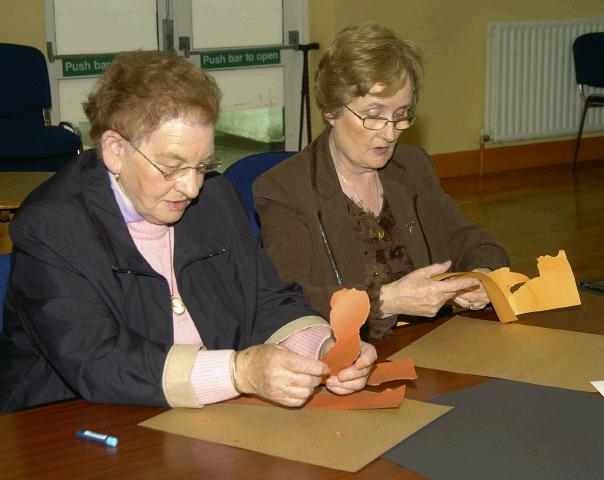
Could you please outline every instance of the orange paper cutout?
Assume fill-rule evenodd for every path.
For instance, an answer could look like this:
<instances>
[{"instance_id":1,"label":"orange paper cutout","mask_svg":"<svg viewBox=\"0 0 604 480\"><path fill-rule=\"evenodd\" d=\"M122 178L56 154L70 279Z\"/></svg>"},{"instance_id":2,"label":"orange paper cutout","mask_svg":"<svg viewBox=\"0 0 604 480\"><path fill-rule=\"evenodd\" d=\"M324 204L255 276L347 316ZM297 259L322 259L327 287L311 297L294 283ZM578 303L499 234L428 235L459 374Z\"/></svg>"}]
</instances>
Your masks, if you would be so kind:
<instances>
[{"instance_id":1,"label":"orange paper cutout","mask_svg":"<svg viewBox=\"0 0 604 480\"><path fill-rule=\"evenodd\" d=\"M367 384L372 386L376 386L393 380L414 380L418 378L417 374L415 370L413 360L409 359L406 359L393 362L387 362L376 364L368 379Z\"/></svg>"},{"instance_id":2,"label":"orange paper cutout","mask_svg":"<svg viewBox=\"0 0 604 480\"><path fill-rule=\"evenodd\" d=\"M441 274L433 277L434 281L452 277L462 278L467 277L480 279L501 322L505 323L517 320L516 315L533 312L573 306L581 304L574 276L564 250L560 250L556 257L548 256L541 256L537 258L537 267L540 275L531 279L522 274L510 271L508 267L501 268L486 275L479 272L465 272ZM512 294L511 289L521 283L525 283Z\"/></svg>"},{"instance_id":3,"label":"orange paper cutout","mask_svg":"<svg viewBox=\"0 0 604 480\"><path fill-rule=\"evenodd\" d=\"M311 408L341 410L356 410L371 409L398 408L404 399L406 386L402 385L392 389L386 389L381 392L360 391L347 395L337 395L325 390L321 390L310 398L301 408ZM281 406L277 404L255 396L242 396L226 401L229 403L235 403L260 406Z\"/></svg>"},{"instance_id":4,"label":"orange paper cutout","mask_svg":"<svg viewBox=\"0 0 604 480\"><path fill-rule=\"evenodd\" d=\"M322 360L331 368L331 375L336 375L342 370L352 365L360 353L360 341L359 330L367 318L370 308L367 292L354 289L342 289L332 295L330 303L331 308L330 317L330 322L336 342Z\"/></svg>"},{"instance_id":5,"label":"orange paper cutout","mask_svg":"<svg viewBox=\"0 0 604 480\"><path fill-rule=\"evenodd\" d=\"M369 299L366 292L353 289L343 289L333 294L330 303L331 307L330 320L336 341L333 347L322 360L330 366L332 375L336 375L342 370L352 365L359 355L361 344L359 330L364 323L369 312ZM405 392L405 385L375 393L366 391L357 392L347 395L337 395L327 390L321 390L310 398L302 408L343 409L365 409L394 408L399 406L403 401ZM415 380L417 376L412 359L376 364L368 378L368 385L376 386L392 380ZM266 406L276 404L258 397L244 395L227 402Z\"/></svg>"}]
</instances>

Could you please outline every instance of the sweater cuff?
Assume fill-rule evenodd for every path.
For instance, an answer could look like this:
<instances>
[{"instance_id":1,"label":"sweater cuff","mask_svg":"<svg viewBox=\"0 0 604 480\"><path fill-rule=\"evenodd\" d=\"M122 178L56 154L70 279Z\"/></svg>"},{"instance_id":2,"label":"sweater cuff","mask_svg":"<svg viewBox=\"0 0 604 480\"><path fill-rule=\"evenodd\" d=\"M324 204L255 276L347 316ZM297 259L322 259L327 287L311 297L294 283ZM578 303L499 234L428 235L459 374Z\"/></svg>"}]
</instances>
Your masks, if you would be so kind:
<instances>
[{"instance_id":1,"label":"sweater cuff","mask_svg":"<svg viewBox=\"0 0 604 480\"><path fill-rule=\"evenodd\" d=\"M202 405L219 402L238 396L239 394L234 387L231 377L231 367L230 362L233 350L203 350L198 352L193 367L191 371L190 380L191 385L199 404Z\"/></svg>"},{"instance_id":2,"label":"sweater cuff","mask_svg":"<svg viewBox=\"0 0 604 480\"><path fill-rule=\"evenodd\" d=\"M323 344L331 335L332 331L330 326L326 325L316 325L294 333L279 344L303 356L318 359Z\"/></svg>"},{"instance_id":3,"label":"sweater cuff","mask_svg":"<svg viewBox=\"0 0 604 480\"><path fill-rule=\"evenodd\" d=\"M321 317L312 315L301 317L286 324L275 332L267 339L265 343L279 344L296 332L298 332L310 327L318 325L330 325L327 321Z\"/></svg>"}]
</instances>

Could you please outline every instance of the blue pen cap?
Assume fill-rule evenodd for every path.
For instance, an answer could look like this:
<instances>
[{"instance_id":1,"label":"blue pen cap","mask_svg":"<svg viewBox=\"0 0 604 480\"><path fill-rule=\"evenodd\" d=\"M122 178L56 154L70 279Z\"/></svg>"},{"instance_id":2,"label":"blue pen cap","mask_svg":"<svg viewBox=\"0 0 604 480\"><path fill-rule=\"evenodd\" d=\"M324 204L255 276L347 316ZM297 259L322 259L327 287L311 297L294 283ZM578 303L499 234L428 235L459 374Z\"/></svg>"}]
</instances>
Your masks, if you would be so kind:
<instances>
[{"instance_id":1,"label":"blue pen cap","mask_svg":"<svg viewBox=\"0 0 604 480\"><path fill-rule=\"evenodd\" d=\"M111 447L115 447L118 443L118 439L115 437L103 434L98 433L88 430L76 430L76 437L81 438L88 440L99 442Z\"/></svg>"},{"instance_id":2,"label":"blue pen cap","mask_svg":"<svg viewBox=\"0 0 604 480\"><path fill-rule=\"evenodd\" d=\"M113 447L117 446L118 442L118 439L115 437L111 436L107 436L104 442L107 445Z\"/></svg>"}]
</instances>

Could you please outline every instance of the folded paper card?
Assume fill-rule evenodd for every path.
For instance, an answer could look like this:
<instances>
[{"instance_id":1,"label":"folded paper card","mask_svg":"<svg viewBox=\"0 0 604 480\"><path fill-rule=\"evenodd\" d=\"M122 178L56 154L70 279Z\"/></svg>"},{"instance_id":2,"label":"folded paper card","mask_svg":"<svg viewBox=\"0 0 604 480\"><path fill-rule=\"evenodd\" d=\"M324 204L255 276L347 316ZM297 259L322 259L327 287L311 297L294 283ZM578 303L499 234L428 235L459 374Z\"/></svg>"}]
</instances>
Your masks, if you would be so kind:
<instances>
[{"instance_id":1,"label":"folded paper card","mask_svg":"<svg viewBox=\"0 0 604 480\"><path fill-rule=\"evenodd\" d=\"M392 447L449 411L451 407L426 403L407 399L399 408L355 411L310 409L292 409L269 406L261 408L249 405L219 403L199 409L176 408L142 422L141 426L212 442L246 449L283 458L350 472L357 471Z\"/></svg>"},{"instance_id":2,"label":"folded paper card","mask_svg":"<svg viewBox=\"0 0 604 480\"><path fill-rule=\"evenodd\" d=\"M604 335L599 335L516 324L508 324L456 316L390 357L393 360L412 357L417 365L427 368L513 380L542 385L594 392L594 388L590 382L599 378L604 378Z\"/></svg>"},{"instance_id":3,"label":"folded paper card","mask_svg":"<svg viewBox=\"0 0 604 480\"><path fill-rule=\"evenodd\" d=\"M505 323L518 320L516 315L525 313L541 311L578 305L581 303L574 276L564 250L560 250L556 257L542 256L537 258L537 266L540 276L530 279L521 273L511 272L507 266L486 274L475 272L458 272L438 275L432 278L437 281L453 277L461 278L465 277L476 278L481 281L501 322Z\"/></svg>"}]
</instances>

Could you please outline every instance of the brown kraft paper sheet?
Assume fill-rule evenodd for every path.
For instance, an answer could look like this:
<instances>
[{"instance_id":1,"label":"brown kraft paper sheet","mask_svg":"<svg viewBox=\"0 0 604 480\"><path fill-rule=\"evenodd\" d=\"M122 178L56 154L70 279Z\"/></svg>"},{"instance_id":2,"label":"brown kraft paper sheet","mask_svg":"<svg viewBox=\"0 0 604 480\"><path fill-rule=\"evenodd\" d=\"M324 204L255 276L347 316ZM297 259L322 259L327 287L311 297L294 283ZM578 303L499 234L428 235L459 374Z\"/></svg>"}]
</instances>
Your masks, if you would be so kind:
<instances>
[{"instance_id":1,"label":"brown kraft paper sheet","mask_svg":"<svg viewBox=\"0 0 604 480\"><path fill-rule=\"evenodd\" d=\"M350 472L356 472L391 448L449 411L451 407L437 405L406 399L398 409L346 411L342 410L298 409L270 406L260 408L252 405L222 403L206 406L201 409L173 409L142 422L141 426L212 442L246 449L278 457Z\"/></svg>"},{"instance_id":2,"label":"brown kraft paper sheet","mask_svg":"<svg viewBox=\"0 0 604 480\"><path fill-rule=\"evenodd\" d=\"M510 323L506 324L457 316L438 327L388 359L393 360L412 357L418 366L436 369L519 381L541 385L592 392L597 390L588 382L604 378L604 336L579 332L565 331Z\"/></svg>"}]
</instances>

